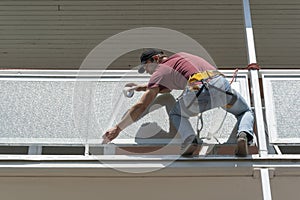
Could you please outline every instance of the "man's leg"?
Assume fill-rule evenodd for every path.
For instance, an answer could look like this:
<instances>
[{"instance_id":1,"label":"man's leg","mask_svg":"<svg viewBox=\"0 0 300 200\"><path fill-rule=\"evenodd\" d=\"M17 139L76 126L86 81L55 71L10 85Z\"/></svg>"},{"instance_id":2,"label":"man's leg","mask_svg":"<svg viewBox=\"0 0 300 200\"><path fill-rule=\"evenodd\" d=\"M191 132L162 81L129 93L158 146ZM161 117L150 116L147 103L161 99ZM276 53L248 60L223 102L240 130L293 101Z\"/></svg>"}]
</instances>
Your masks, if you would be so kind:
<instances>
[{"instance_id":1,"label":"man's leg","mask_svg":"<svg viewBox=\"0 0 300 200\"><path fill-rule=\"evenodd\" d=\"M181 137L182 142L184 142L187 138L191 136L195 136L195 133L189 120L189 117L195 115L195 114L187 112L183 100L183 98L180 98L175 104L175 105L169 114L170 118L170 120L173 124L176 129L179 133Z\"/></svg>"},{"instance_id":2,"label":"man's leg","mask_svg":"<svg viewBox=\"0 0 300 200\"><path fill-rule=\"evenodd\" d=\"M226 109L228 112L234 114L237 119L238 134L242 132L246 132L249 142L253 139L253 128L254 118L253 113L248 105L242 96L238 93L236 93L237 97L237 99L235 103L234 103L232 107Z\"/></svg>"},{"instance_id":3,"label":"man's leg","mask_svg":"<svg viewBox=\"0 0 300 200\"><path fill-rule=\"evenodd\" d=\"M180 98L176 103L174 107L170 113L170 121L172 121L178 133L180 134L182 142L181 150L181 154L184 156L189 156L199 154L200 148L198 144L199 142L196 137L194 130L189 120L189 117L198 114L198 109L197 107L197 112L190 112L192 111L186 108L186 104L183 99L184 98Z\"/></svg>"},{"instance_id":4,"label":"man's leg","mask_svg":"<svg viewBox=\"0 0 300 200\"><path fill-rule=\"evenodd\" d=\"M142 114L139 118L140 119L147 115L148 114L162 107L165 107L167 114L169 115L176 102L176 101L173 95L168 93L164 94L162 94L156 97L155 99ZM170 119L169 122L169 133L170 133L175 135L177 132ZM128 111L123 115L124 117Z\"/></svg>"},{"instance_id":5,"label":"man's leg","mask_svg":"<svg viewBox=\"0 0 300 200\"><path fill-rule=\"evenodd\" d=\"M168 116L174 106L176 102L176 101L173 95L168 93L164 94L162 94L156 97L155 99L148 107L144 112L140 118L141 118L150 113L162 107L165 107L167 115L168 113ZM172 134L176 135L177 132L172 123L170 119L169 121L169 130L168 132Z\"/></svg>"},{"instance_id":6,"label":"man's leg","mask_svg":"<svg viewBox=\"0 0 300 200\"><path fill-rule=\"evenodd\" d=\"M216 107L221 106L224 108L229 102L230 104L233 97L234 99L233 92L236 96L236 100L232 106L228 108L225 108L225 110L234 115L237 119L237 125L238 129L237 136L237 147L236 154L240 156L246 156L248 153L248 144L253 138L253 120L254 122L253 114L250 108L247 103L242 96L238 93L232 90L230 85L228 81L223 77L219 77L213 80L209 83L220 89L216 89L211 87L210 91L211 101L211 107Z\"/></svg>"},{"instance_id":7,"label":"man's leg","mask_svg":"<svg viewBox=\"0 0 300 200\"><path fill-rule=\"evenodd\" d=\"M226 110L231 113L234 114L237 119L237 125L238 129L237 138L237 145L236 154L239 156L246 156L248 153L248 145L253 139L253 129L254 117L250 107L249 107L244 99L240 94L236 93L237 97L237 99L233 106L227 109Z\"/></svg>"},{"instance_id":8,"label":"man's leg","mask_svg":"<svg viewBox=\"0 0 300 200\"><path fill-rule=\"evenodd\" d=\"M170 112L174 106L176 102L176 101L173 95L168 93L164 94L162 94L156 97L154 101L150 104L146 110L142 115L142 117L151 112L165 106L166 110L167 113L171 113Z\"/></svg>"}]
</instances>

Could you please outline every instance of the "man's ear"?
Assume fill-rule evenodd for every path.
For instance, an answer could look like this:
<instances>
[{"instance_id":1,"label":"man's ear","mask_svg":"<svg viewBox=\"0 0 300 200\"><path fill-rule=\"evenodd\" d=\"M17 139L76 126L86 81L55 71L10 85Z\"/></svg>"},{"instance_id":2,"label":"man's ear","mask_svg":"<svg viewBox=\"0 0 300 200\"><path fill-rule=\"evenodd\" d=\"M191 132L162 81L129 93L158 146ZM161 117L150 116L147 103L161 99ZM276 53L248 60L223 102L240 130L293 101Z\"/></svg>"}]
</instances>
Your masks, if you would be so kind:
<instances>
[{"instance_id":1,"label":"man's ear","mask_svg":"<svg viewBox=\"0 0 300 200\"><path fill-rule=\"evenodd\" d=\"M159 55L154 55L152 58L157 62L159 59Z\"/></svg>"}]
</instances>

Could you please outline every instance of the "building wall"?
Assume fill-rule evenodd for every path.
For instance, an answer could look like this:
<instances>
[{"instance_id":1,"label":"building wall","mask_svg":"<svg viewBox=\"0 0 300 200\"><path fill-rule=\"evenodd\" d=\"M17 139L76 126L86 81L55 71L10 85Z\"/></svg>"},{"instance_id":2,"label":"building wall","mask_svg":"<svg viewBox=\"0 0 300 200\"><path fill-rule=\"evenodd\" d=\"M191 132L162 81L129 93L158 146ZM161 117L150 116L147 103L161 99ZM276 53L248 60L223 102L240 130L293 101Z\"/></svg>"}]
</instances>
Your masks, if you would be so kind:
<instances>
[{"instance_id":1,"label":"building wall","mask_svg":"<svg viewBox=\"0 0 300 200\"><path fill-rule=\"evenodd\" d=\"M270 157L265 161L259 158L251 160L247 159L242 160L232 159L223 160L221 159L209 159L205 161L200 159L178 159L166 168L162 167L168 159L146 158L148 161L141 165L131 157L118 157L120 161L116 162L109 157L97 157L103 159L98 161L93 157L77 157L77 161L64 156L59 158L54 162L44 157L31 157L8 158L1 156L0 179L0 185L1 199L12 200L18 199L27 200L37 200L42 198L46 200L61 199L70 199L74 200L89 199L170 199L174 200L189 199L207 199L211 200L228 199L258 200L263 199L262 182L259 171L261 166L261 168L273 166L270 170L270 175L271 195L273 200L294 200L298 199L300 193L298 189L300 180L299 176L299 172L296 160L291 159L287 159L279 161ZM155 169L158 165L162 169ZM104 164L101 160L105 160Z\"/></svg>"},{"instance_id":2,"label":"building wall","mask_svg":"<svg viewBox=\"0 0 300 200\"><path fill-rule=\"evenodd\" d=\"M19 199L26 200L37 200L42 199L46 200L61 199L71 200L94 199L108 199L112 200L117 199L142 199L146 200L161 199L170 199L174 200L189 199L208 199L212 200L223 199L240 199L247 200L260 199L261 195L259 179L240 177L231 178L209 177L183 177L179 178L173 177L163 177L147 178L143 177L133 178L102 178L92 177L88 178L68 177L33 177L29 178L15 177L10 178L0 178L1 196L2 199L11 200ZM248 191L252 194L245 195ZM250 192L255 190L255 194Z\"/></svg>"},{"instance_id":3,"label":"building wall","mask_svg":"<svg viewBox=\"0 0 300 200\"><path fill-rule=\"evenodd\" d=\"M295 0L266 0L262 1L258 0L250 0L252 17L255 39L257 58L262 67L267 68L299 68L300 57L299 59L300 49L300 2Z\"/></svg>"},{"instance_id":4,"label":"building wall","mask_svg":"<svg viewBox=\"0 0 300 200\"><path fill-rule=\"evenodd\" d=\"M121 0L104 1L100 0L87 1L81 0L46 0L38 1L34 0L18 1L2 0L0 4L0 50L1 68L32 68L77 69L87 54L97 45L108 38L123 31L144 27L160 27L175 30L183 33L199 42L209 53L219 67L226 67L233 68L237 66L243 66L247 65L245 42L243 28L243 18L242 1L230 0L225 3L221 0L209 1L187 0L189 1L169 0L162 1L156 0L151 1L129 0L125 1ZM127 69L138 64L141 49L123 56L114 62L110 68L115 69ZM118 45L107 50L108 52L122 45L127 45L125 41L118 41Z\"/></svg>"},{"instance_id":5,"label":"building wall","mask_svg":"<svg viewBox=\"0 0 300 200\"><path fill-rule=\"evenodd\" d=\"M87 1L81 0L22 0L18 1L4 0L0 2L0 68L40 68L63 69L78 69L86 55L97 45L106 39L123 31L144 27L161 27L179 31L196 40L208 51L218 67L225 68L245 67L247 63L245 43L242 0L230 0L225 2L221 0L210 1L206 0L189 0L185 1L173 0L161 1L157 0L149 1L129 0L125 1L119 0L104 1L100 0ZM258 61L263 68L298 68L300 48L299 38L300 29L299 16L300 2L293 0L268 0L264 1L250 0L256 45L257 49ZM110 65L110 69L128 69L138 64L138 59L141 49L122 56ZM117 41L118 45L127 45L125 41ZM116 46L106 52L119 47Z\"/></svg>"}]
</instances>

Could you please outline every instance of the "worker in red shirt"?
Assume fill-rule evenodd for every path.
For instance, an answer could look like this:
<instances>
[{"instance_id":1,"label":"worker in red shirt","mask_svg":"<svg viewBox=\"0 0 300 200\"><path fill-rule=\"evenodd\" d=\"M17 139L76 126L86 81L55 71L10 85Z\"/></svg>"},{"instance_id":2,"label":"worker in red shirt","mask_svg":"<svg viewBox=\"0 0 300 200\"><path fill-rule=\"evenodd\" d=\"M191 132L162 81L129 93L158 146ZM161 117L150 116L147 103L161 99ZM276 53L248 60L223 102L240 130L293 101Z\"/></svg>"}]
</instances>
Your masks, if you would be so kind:
<instances>
[{"instance_id":1,"label":"worker in red shirt","mask_svg":"<svg viewBox=\"0 0 300 200\"><path fill-rule=\"evenodd\" d=\"M146 91L137 103L129 109L127 113L120 122L106 132L103 136L104 143L109 142L118 136L121 131L131 124L139 119L139 118L153 101L159 93L167 93L173 90L184 90L183 94L177 101L169 114L171 120L181 137L182 141L182 150L181 155L186 156L195 155L199 153L198 144L202 142L197 138L189 121L189 117L197 115L212 108L221 107L228 112L233 114L237 119L238 126L236 155L245 157L248 153L248 145L253 139L253 122L254 118L251 109L241 95L231 88L230 84L222 74L213 66L201 57L183 52L177 53L169 57L166 56L163 51L156 49L148 49L142 53L140 58L141 62L139 69L139 73L148 72L151 76L147 85L142 85L134 88L137 91Z\"/></svg>"}]
</instances>

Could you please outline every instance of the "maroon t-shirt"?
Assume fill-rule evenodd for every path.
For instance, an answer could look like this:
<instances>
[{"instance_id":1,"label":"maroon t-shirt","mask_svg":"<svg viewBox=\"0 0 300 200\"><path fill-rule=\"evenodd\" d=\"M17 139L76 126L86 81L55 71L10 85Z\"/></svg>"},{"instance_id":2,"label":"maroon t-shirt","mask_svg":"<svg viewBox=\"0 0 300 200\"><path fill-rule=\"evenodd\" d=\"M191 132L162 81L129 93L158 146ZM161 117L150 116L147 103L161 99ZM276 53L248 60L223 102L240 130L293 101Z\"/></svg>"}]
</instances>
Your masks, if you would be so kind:
<instances>
[{"instance_id":1,"label":"maroon t-shirt","mask_svg":"<svg viewBox=\"0 0 300 200\"><path fill-rule=\"evenodd\" d=\"M202 58L188 53L181 52L173 55L158 65L155 71L150 78L148 85L148 88L152 88L159 87L160 91L167 88L171 90L175 89L176 90L180 90L184 89L190 76L196 73L208 70L216 70L216 68Z\"/></svg>"}]
</instances>

